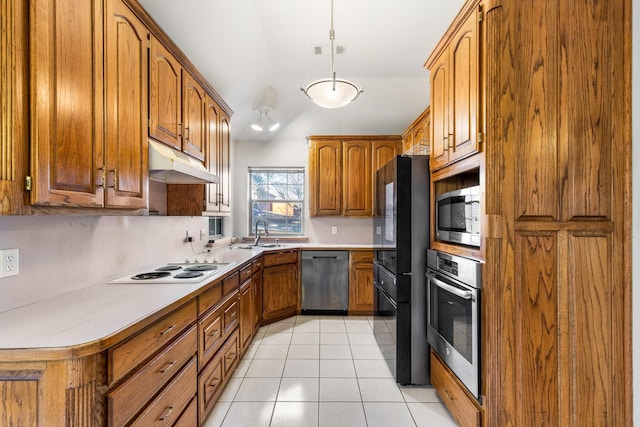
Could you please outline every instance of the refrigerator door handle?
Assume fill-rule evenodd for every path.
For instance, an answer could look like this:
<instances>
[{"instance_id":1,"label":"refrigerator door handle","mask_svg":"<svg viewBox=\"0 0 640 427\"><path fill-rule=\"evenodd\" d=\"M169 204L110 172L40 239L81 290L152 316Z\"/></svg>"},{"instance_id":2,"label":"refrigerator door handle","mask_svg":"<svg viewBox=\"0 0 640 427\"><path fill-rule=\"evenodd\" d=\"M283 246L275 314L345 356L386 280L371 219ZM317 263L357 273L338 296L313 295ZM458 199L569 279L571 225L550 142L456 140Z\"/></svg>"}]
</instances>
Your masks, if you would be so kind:
<instances>
[{"instance_id":1,"label":"refrigerator door handle","mask_svg":"<svg viewBox=\"0 0 640 427\"><path fill-rule=\"evenodd\" d=\"M401 275L406 276L412 276L412 272L403 272L405 273L401 273Z\"/></svg>"}]
</instances>

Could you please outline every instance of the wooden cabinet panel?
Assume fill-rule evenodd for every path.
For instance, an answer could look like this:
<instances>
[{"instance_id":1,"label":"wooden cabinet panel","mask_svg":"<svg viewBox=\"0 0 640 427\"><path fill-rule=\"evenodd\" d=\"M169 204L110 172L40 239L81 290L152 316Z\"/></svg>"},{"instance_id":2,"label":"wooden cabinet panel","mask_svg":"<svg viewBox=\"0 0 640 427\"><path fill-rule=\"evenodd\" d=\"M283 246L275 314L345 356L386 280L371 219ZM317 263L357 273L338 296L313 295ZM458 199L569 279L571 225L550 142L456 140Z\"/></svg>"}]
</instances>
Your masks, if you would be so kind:
<instances>
[{"instance_id":1,"label":"wooden cabinet panel","mask_svg":"<svg viewBox=\"0 0 640 427\"><path fill-rule=\"evenodd\" d=\"M198 380L198 393L200 420L204 420L215 404L217 398L222 391L225 383L223 373L223 359L224 355L221 351L204 369L200 374Z\"/></svg>"},{"instance_id":2,"label":"wooden cabinet panel","mask_svg":"<svg viewBox=\"0 0 640 427\"><path fill-rule=\"evenodd\" d=\"M243 352L250 342L253 335L253 328L254 318L252 310L253 310L254 288L252 280L250 279L241 286L240 291L240 345Z\"/></svg>"},{"instance_id":3,"label":"wooden cabinet panel","mask_svg":"<svg viewBox=\"0 0 640 427\"><path fill-rule=\"evenodd\" d=\"M30 9L31 121L31 161L34 183L31 195L31 205L54 206L102 207L104 203L102 175L99 170L103 165L104 132L103 127L103 39L102 0L91 0L80 3L68 0L40 0L32 2Z\"/></svg>"},{"instance_id":4,"label":"wooden cabinet panel","mask_svg":"<svg viewBox=\"0 0 640 427\"><path fill-rule=\"evenodd\" d=\"M267 267L284 264L297 263L298 261L299 252L296 250L291 251L287 251L271 252L263 255L263 265L265 268Z\"/></svg>"},{"instance_id":5,"label":"wooden cabinet panel","mask_svg":"<svg viewBox=\"0 0 640 427\"><path fill-rule=\"evenodd\" d=\"M263 290L263 272L262 268L257 269L254 261L254 274L252 278L253 284L254 293L253 306L253 316L254 335L260 326L262 319L263 304L262 300Z\"/></svg>"},{"instance_id":6,"label":"wooden cabinet panel","mask_svg":"<svg viewBox=\"0 0 640 427\"><path fill-rule=\"evenodd\" d=\"M349 314L372 314L373 310L373 251L350 251L349 270Z\"/></svg>"},{"instance_id":7,"label":"wooden cabinet panel","mask_svg":"<svg viewBox=\"0 0 640 427\"><path fill-rule=\"evenodd\" d=\"M222 281L222 289L225 296L234 291L237 290L240 284L239 277L240 276L238 270L231 275Z\"/></svg>"},{"instance_id":8,"label":"wooden cabinet panel","mask_svg":"<svg viewBox=\"0 0 640 427\"><path fill-rule=\"evenodd\" d=\"M449 371L441 360L432 352L431 355L431 382L442 400L461 427L480 427L480 411L469 396L465 392L462 385L458 381Z\"/></svg>"},{"instance_id":9,"label":"wooden cabinet panel","mask_svg":"<svg viewBox=\"0 0 640 427\"><path fill-rule=\"evenodd\" d=\"M182 97L183 95L183 102L182 107L184 128L182 146L182 151L200 160L204 161L205 157L205 137L206 133L205 126L205 94L204 90L195 80L190 74L183 70L182 80L183 86Z\"/></svg>"},{"instance_id":10,"label":"wooden cabinet panel","mask_svg":"<svg viewBox=\"0 0 640 427\"><path fill-rule=\"evenodd\" d=\"M237 326L239 321L238 304L238 294L237 291L229 296L209 313L199 320L198 325L198 332L200 337L199 344L199 367L201 370L214 355Z\"/></svg>"},{"instance_id":11,"label":"wooden cabinet panel","mask_svg":"<svg viewBox=\"0 0 640 427\"><path fill-rule=\"evenodd\" d=\"M149 76L149 136L178 150L182 149L181 88L181 79L182 67L177 60L153 35L150 39Z\"/></svg>"},{"instance_id":12,"label":"wooden cabinet panel","mask_svg":"<svg viewBox=\"0 0 640 427\"><path fill-rule=\"evenodd\" d=\"M124 425L161 389L180 369L190 359L195 355L197 348L197 329L195 325L178 339L121 385L107 394L107 402L110 425Z\"/></svg>"},{"instance_id":13,"label":"wooden cabinet panel","mask_svg":"<svg viewBox=\"0 0 640 427\"><path fill-rule=\"evenodd\" d=\"M449 116L449 147L450 153L449 161L454 161L478 151L477 127L479 95L479 55L478 14L474 11L466 20L452 41L450 47L450 57L449 106L451 110Z\"/></svg>"},{"instance_id":14,"label":"wooden cabinet panel","mask_svg":"<svg viewBox=\"0 0 640 427\"><path fill-rule=\"evenodd\" d=\"M402 153L410 155L430 155L431 127L431 108L427 107L411 124L405 131L402 136Z\"/></svg>"},{"instance_id":15,"label":"wooden cabinet panel","mask_svg":"<svg viewBox=\"0 0 640 427\"><path fill-rule=\"evenodd\" d=\"M0 412L0 425L7 426L31 426L44 425L39 421L38 400L38 390L40 386L39 381L44 372L38 371L21 371L8 372L0 371L0 398L2 402L2 409Z\"/></svg>"},{"instance_id":16,"label":"wooden cabinet panel","mask_svg":"<svg viewBox=\"0 0 640 427\"><path fill-rule=\"evenodd\" d=\"M440 168L448 163L449 159L448 153L449 149L449 123L448 74L449 67L448 60L448 56L445 54L437 60L431 69L430 79L431 83L431 114L432 118L431 143L431 156L430 161L432 170Z\"/></svg>"},{"instance_id":17,"label":"wooden cabinet panel","mask_svg":"<svg viewBox=\"0 0 640 427\"><path fill-rule=\"evenodd\" d=\"M478 46L480 42L478 10L477 6L466 11L467 15L456 28L456 32L451 36L446 47L435 57L428 60L427 65L431 72L431 101L430 112L433 129L431 135L431 169L435 170L479 151L478 126L480 111L479 105L480 59Z\"/></svg>"},{"instance_id":18,"label":"wooden cabinet panel","mask_svg":"<svg viewBox=\"0 0 640 427\"><path fill-rule=\"evenodd\" d=\"M197 386L197 378L196 357L194 356L191 361L182 370L167 386L158 396L131 425L140 427L173 425L177 420L196 394Z\"/></svg>"},{"instance_id":19,"label":"wooden cabinet panel","mask_svg":"<svg viewBox=\"0 0 640 427\"><path fill-rule=\"evenodd\" d=\"M105 67L105 90L106 146L104 158L104 172L106 172L106 195L105 207L147 208L148 165L147 134L148 106L147 99L148 53L147 44L149 32L141 21L119 0L106 0Z\"/></svg>"},{"instance_id":20,"label":"wooden cabinet panel","mask_svg":"<svg viewBox=\"0 0 640 427\"><path fill-rule=\"evenodd\" d=\"M372 187L376 181L374 179L376 171L386 164L390 160L394 157L399 153L399 146L400 144L396 141L384 141L386 140L378 141L373 140L372 145Z\"/></svg>"},{"instance_id":21,"label":"wooden cabinet panel","mask_svg":"<svg viewBox=\"0 0 640 427\"><path fill-rule=\"evenodd\" d=\"M222 288L222 281L219 281L206 291L201 294L197 296L198 304L198 314L200 315L204 314L207 310L217 304L221 300L223 295Z\"/></svg>"},{"instance_id":22,"label":"wooden cabinet panel","mask_svg":"<svg viewBox=\"0 0 640 427\"><path fill-rule=\"evenodd\" d=\"M372 216L372 184L371 161L371 141L345 141L342 148L344 173L342 193L343 195L343 214L347 216Z\"/></svg>"},{"instance_id":23,"label":"wooden cabinet panel","mask_svg":"<svg viewBox=\"0 0 640 427\"><path fill-rule=\"evenodd\" d=\"M194 397L180 416L180 417L172 427L197 427L198 425L197 402L197 398Z\"/></svg>"},{"instance_id":24,"label":"wooden cabinet panel","mask_svg":"<svg viewBox=\"0 0 640 427\"><path fill-rule=\"evenodd\" d=\"M231 195L230 182L230 169L231 165L230 156L231 140L230 117L227 113L222 110L220 114L220 142L218 148L218 154L219 160L217 174L219 181L218 186L219 200L218 207L220 212L230 213L230 199Z\"/></svg>"},{"instance_id":25,"label":"wooden cabinet panel","mask_svg":"<svg viewBox=\"0 0 640 427\"><path fill-rule=\"evenodd\" d=\"M310 184L310 216L327 215L342 215L342 175L343 171L342 160L342 145L341 141L329 140L312 141L309 164Z\"/></svg>"},{"instance_id":26,"label":"wooden cabinet panel","mask_svg":"<svg viewBox=\"0 0 640 427\"><path fill-rule=\"evenodd\" d=\"M263 271L263 320L267 321L279 319L296 313L298 304L298 291L299 287L298 278L298 263L294 264L288 264L269 267L265 267Z\"/></svg>"},{"instance_id":27,"label":"wooden cabinet panel","mask_svg":"<svg viewBox=\"0 0 640 427\"><path fill-rule=\"evenodd\" d=\"M190 301L170 314L154 323L145 329L136 336L129 340L115 347L108 350L109 378L109 383L111 384L118 380L154 353L176 337L190 324L196 321L196 299Z\"/></svg>"}]
</instances>

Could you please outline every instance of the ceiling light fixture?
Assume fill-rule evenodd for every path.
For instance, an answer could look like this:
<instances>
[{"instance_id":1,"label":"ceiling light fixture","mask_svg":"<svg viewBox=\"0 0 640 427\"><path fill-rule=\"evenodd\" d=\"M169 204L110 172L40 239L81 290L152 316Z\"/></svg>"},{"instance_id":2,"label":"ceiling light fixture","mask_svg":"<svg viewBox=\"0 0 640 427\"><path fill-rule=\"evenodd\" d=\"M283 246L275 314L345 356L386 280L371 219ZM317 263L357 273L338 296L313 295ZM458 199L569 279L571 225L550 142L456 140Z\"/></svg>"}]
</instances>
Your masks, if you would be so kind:
<instances>
[{"instance_id":1,"label":"ceiling light fixture","mask_svg":"<svg viewBox=\"0 0 640 427\"><path fill-rule=\"evenodd\" d=\"M263 91L258 99L253 106L253 110L258 114L257 116L251 125L251 128L256 131L262 131L267 130L272 132L279 128L280 124L274 120L269 114L269 112L275 110L276 92L271 86Z\"/></svg>"},{"instance_id":2,"label":"ceiling light fixture","mask_svg":"<svg viewBox=\"0 0 640 427\"><path fill-rule=\"evenodd\" d=\"M322 107L327 108L338 108L346 105L350 102L355 100L363 91L358 84L347 80L336 78L335 65L335 50L334 46L335 36L335 32L333 24L333 0L331 0L331 20L330 37L331 59L331 74L329 78L317 80L312 82L305 87L301 89L313 102Z\"/></svg>"},{"instance_id":3,"label":"ceiling light fixture","mask_svg":"<svg viewBox=\"0 0 640 427\"><path fill-rule=\"evenodd\" d=\"M269 113L267 109L264 108L258 111L258 115L254 121L251 125L251 128L257 131L262 131L267 130L272 132L279 128L279 123L274 121L269 115Z\"/></svg>"}]
</instances>

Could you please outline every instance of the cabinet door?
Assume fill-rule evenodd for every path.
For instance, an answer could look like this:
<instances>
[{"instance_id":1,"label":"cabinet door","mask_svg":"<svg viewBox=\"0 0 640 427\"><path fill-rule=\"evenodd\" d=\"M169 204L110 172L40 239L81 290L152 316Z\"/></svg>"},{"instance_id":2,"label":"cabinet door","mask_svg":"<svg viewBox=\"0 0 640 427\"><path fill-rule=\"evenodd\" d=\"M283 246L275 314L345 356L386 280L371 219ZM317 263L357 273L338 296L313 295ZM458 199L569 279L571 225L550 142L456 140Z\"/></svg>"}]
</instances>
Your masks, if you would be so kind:
<instances>
[{"instance_id":1,"label":"cabinet door","mask_svg":"<svg viewBox=\"0 0 640 427\"><path fill-rule=\"evenodd\" d=\"M448 99L448 54L445 52L434 65L431 71L431 122L432 126L431 137L431 156L430 161L432 170L439 168L447 164L449 160L449 122Z\"/></svg>"},{"instance_id":2,"label":"cabinet door","mask_svg":"<svg viewBox=\"0 0 640 427\"><path fill-rule=\"evenodd\" d=\"M230 116L221 109L220 112L220 123L219 121L220 132L218 150L219 163L218 172L219 212L230 212L230 196L231 192L230 187L230 149L231 145L230 134Z\"/></svg>"},{"instance_id":3,"label":"cabinet door","mask_svg":"<svg viewBox=\"0 0 640 427\"><path fill-rule=\"evenodd\" d=\"M177 60L153 35L150 39L149 76L149 136L178 150L182 150L181 119L181 76L182 68Z\"/></svg>"},{"instance_id":4,"label":"cabinet door","mask_svg":"<svg viewBox=\"0 0 640 427\"><path fill-rule=\"evenodd\" d=\"M312 142L312 146L310 152L309 167L310 171L310 216L329 215L342 215L342 142L334 140L319 140Z\"/></svg>"},{"instance_id":5,"label":"cabinet door","mask_svg":"<svg viewBox=\"0 0 640 427\"><path fill-rule=\"evenodd\" d=\"M204 90L195 80L191 75L183 70L182 76L183 88L182 94L183 98L182 109L183 107L183 119L184 127L182 145L182 151L204 162L205 156L205 94Z\"/></svg>"},{"instance_id":6,"label":"cabinet door","mask_svg":"<svg viewBox=\"0 0 640 427\"><path fill-rule=\"evenodd\" d=\"M69 0L33 0L30 6L30 23L31 121L31 164L34 183L31 194L31 203L35 205L101 207L104 201L102 173L99 169L103 166L103 29L101 0L89 0L80 2Z\"/></svg>"},{"instance_id":7,"label":"cabinet door","mask_svg":"<svg viewBox=\"0 0 640 427\"><path fill-rule=\"evenodd\" d=\"M260 326L262 319L262 308L263 304L262 299L263 288L262 283L263 283L262 270L260 270L256 275L255 273L252 279L254 287L253 314L254 334Z\"/></svg>"},{"instance_id":8,"label":"cabinet door","mask_svg":"<svg viewBox=\"0 0 640 427\"><path fill-rule=\"evenodd\" d=\"M297 309L298 295L297 264L288 264L265 268L263 269L263 318L265 321L283 318L295 314Z\"/></svg>"},{"instance_id":9,"label":"cabinet door","mask_svg":"<svg viewBox=\"0 0 640 427\"><path fill-rule=\"evenodd\" d=\"M349 314L371 314L373 311L373 251L350 252L350 267L349 290Z\"/></svg>"},{"instance_id":10,"label":"cabinet door","mask_svg":"<svg viewBox=\"0 0 640 427\"><path fill-rule=\"evenodd\" d=\"M220 181L220 108L216 102L208 96L206 96L205 121L205 137L207 149L206 162L206 166L211 173L216 175ZM220 200L219 195L221 186L220 182L206 185L206 211L215 212L219 211Z\"/></svg>"},{"instance_id":11,"label":"cabinet door","mask_svg":"<svg viewBox=\"0 0 640 427\"><path fill-rule=\"evenodd\" d=\"M107 0L105 34L105 68L106 142L105 149L106 195L105 206L112 207L147 208L148 162L147 139L147 101L148 51L147 46L148 30L120 0Z\"/></svg>"},{"instance_id":12,"label":"cabinet door","mask_svg":"<svg viewBox=\"0 0 640 427\"><path fill-rule=\"evenodd\" d=\"M241 286L240 291L240 345L243 353L251 339L253 331L253 315L252 311L253 301L253 295L254 289L252 280L250 279Z\"/></svg>"},{"instance_id":13,"label":"cabinet door","mask_svg":"<svg viewBox=\"0 0 640 427\"><path fill-rule=\"evenodd\" d=\"M383 166L390 160L397 155L400 143L397 141L383 141L372 141L372 182L374 182L375 172Z\"/></svg>"},{"instance_id":14,"label":"cabinet door","mask_svg":"<svg viewBox=\"0 0 640 427\"><path fill-rule=\"evenodd\" d=\"M344 168L343 189L343 214L346 216L372 216L372 184L371 161L371 141L348 141L343 143L343 162Z\"/></svg>"},{"instance_id":15,"label":"cabinet door","mask_svg":"<svg viewBox=\"0 0 640 427\"><path fill-rule=\"evenodd\" d=\"M449 56L450 60L450 79L449 83L450 119L449 162L456 160L478 151L477 127L478 111L478 63L478 19L476 13L472 13L457 33L451 43Z\"/></svg>"}]
</instances>

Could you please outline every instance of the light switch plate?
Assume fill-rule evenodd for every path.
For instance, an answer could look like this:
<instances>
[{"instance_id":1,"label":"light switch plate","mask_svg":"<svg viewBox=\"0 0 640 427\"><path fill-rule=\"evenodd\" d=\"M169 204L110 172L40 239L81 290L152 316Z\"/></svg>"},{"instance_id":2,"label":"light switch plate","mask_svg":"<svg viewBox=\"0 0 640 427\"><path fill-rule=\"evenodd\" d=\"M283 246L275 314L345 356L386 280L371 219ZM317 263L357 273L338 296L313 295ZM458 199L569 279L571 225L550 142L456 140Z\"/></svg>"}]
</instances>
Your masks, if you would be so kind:
<instances>
[{"instance_id":1,"label":"light switch plate","mask_svg":"<svg viewBox=\"0 0 640 427\"><path fill-rule=\"evenodd\" d=\"M19 274L19 249L6 249L4 250L0 250L0 278L5 277L15 276Z\"/></svg>"},{"instance_id":2,"label":"light switch plate","mask_svg":"<svg viewBox=\"0 0 640 427\"><path fill-rule=\"evenodd\" d=\"M338 227L336 226L332 226L331 229L331 234L336 235L338 234Z\"/></svg>"}]
</instances>

